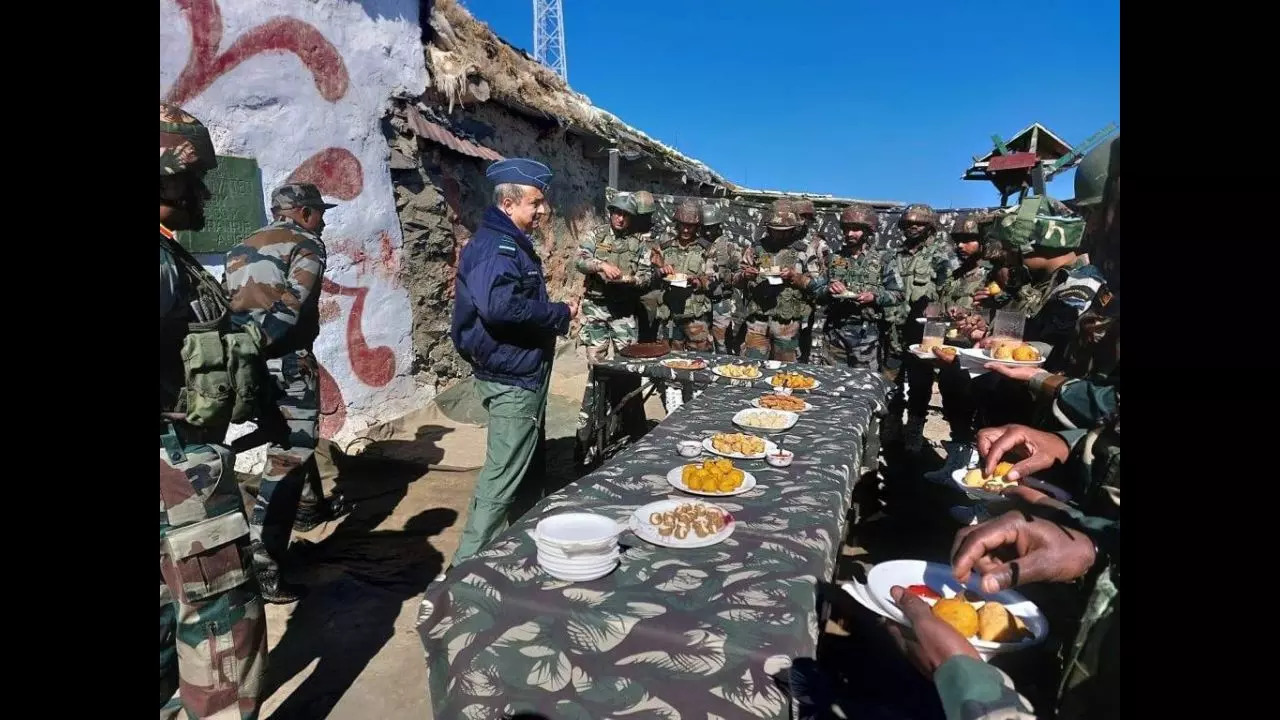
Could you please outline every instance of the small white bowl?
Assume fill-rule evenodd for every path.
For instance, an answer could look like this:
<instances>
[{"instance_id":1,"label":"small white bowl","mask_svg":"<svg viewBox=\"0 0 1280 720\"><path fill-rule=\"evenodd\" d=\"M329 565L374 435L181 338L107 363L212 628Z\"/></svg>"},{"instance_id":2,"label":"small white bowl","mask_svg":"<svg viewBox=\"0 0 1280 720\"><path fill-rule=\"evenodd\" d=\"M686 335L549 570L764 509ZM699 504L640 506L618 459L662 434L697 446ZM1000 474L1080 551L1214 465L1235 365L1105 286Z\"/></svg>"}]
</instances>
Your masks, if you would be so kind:
<instances>
[{"instance_id":1,"label":"small white bowl","mask_svg":"<svg viewBox=\"0 0 1280 720\"><path fill-rule=\"evenodd\" d=\"M617 536L621 531L614 520L604 516L588 513L564 513L545 518L539 522L534 531L535 543L540 547L550 548L569 557L607 552L617 545Z\"/></svg>"},{"instance_id":2,"label":"small white bowl","mask_svg":"<svg viewBox=\"0 0 1280 720\"><path fill-rule=\"evenodd\" d=\"M766 462L770 465L776 467L786 467L793 463L794 457L794 452L784 450L780 450L776 453L766 455Z\"/></svg>"},{"instance_id":3,"label":"small white bowl","mask_svg":"<svg viewBox=\"0 0 1280 720\"><path fill-rule=\"evenodd\" d=\"M781 361L769 360L764 363L767 368L770 369L776 370L781 368L783 364Z\"/></svg>"},{"instance_id":4,"label":"small white bowl","mask_svg":"<svg viewBox=\"0 0 1280 720\"><path fill-rule=\"evenodd\" d=\"M702 444L697 441L680 441L677 446L677 451L680 456L690 458L698 456L702 451Z\"/></svg>"}]
</instances>

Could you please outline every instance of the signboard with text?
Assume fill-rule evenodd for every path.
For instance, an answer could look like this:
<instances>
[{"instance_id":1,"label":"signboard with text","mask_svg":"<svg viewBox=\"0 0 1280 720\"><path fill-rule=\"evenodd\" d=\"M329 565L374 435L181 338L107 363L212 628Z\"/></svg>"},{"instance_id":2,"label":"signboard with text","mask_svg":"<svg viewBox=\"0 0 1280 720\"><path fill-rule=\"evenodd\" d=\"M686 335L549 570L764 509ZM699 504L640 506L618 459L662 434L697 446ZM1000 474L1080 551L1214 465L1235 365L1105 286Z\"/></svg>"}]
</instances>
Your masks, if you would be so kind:
<instances>
[{"instance_id":1,"label":"signboard with text","mask_svg":"<svg viewBox=\"0 0 1280 720\"><path fill-rule=\"evenodd\" d=\"M178 241L192 254L209 253L225 253L250 234L264 226L267 222L264 204L261 174L255 159L249 158L218 156L218 167L206 175L205 182L213 196L205 205L206 225L200 232L185 231L178 233Z\"/></svg>"}]
</instances>

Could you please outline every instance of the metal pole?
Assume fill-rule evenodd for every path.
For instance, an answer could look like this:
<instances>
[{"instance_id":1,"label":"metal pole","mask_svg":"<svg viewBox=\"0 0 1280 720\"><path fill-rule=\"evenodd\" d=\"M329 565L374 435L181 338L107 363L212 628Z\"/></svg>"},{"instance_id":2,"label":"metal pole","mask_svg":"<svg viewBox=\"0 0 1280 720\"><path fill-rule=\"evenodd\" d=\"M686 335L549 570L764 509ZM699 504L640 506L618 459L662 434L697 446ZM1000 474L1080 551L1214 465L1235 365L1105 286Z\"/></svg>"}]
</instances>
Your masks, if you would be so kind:
<instances>
[{"instance_id":1,"label":"metal pole","mask_svg":"<svg viewBox=\"0 0 1280 720\"><path fill-rule=\"evenodd\" d=\"M618 148L610 148L608 152L609 153L608 170L608 186L615 189L620 189L618 185L619 165L619 158L620 154Z\"/></svg>"}]
</instances>

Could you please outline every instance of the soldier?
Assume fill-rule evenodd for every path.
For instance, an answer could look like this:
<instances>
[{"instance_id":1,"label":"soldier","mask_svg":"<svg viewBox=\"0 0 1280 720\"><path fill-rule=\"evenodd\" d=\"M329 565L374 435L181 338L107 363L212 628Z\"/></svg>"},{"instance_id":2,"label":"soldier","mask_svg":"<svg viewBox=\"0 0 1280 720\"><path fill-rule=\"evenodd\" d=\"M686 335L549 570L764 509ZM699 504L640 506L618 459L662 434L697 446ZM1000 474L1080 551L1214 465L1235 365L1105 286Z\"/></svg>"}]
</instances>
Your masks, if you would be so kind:
<instances>
[{"instance_id":1,"label":"soldier","mask_svg":"<svg viewBox=\"0 0 1280 720\"><path fill-rule=\"evenodd\" d=\"M479 229L460 254L450 337L461 355L473 367L476 389L489 416L485 464L478 476L461 539L452 566L469 559L542 497L545 471L544 458L547 397L557 335L565 335L578 311L577 302L563 303L549 301L543 269L529 235L549 213L545 197L552 175L550 168L532 159L512 158L493 163L485 173L495 184L493 203L484 212Z\"/></svg>"},{"instance_id":2,"label":"soldier","mask_svg":"<svg viewBox=\"0 0 1280 720\"><path fill-rule=\"evenodd\" d=\"M286 184L272 192L271 209L274 220L226 254L226 286L232 297L233 325L252 323L263 328L268 365L279 392L277 403L281 420L277 418L251 519L255 568L266 601L276 603L294 603L305 591L280 575L293 528L306 530L322 521L323 494L315 454L319 433L318 364L312 347L320 329L318 310L327 252L321 238L326 210L336 206L324 202L315 184Z\"/></svg>"},{"instance_id":3,"label":"soldier","mask_svg":"<svg viewBox=\"0 0 1280 720\"><path fill-rule=\"evenodd\" d=\"M826 364L827 358L823 346L824 306L820 303L815 303L810 316L802 320L800 335L800 362L819 364ZM810 245L826 268L833 246L815 226L816 218L816 208L811 200L802 198L791 202L792 206L803 224L801 240Z\"/></svg>"},{"instance_id":4,"label":"soldier","mask_svg":"<svg viewBox=\"0 0 1280 720\"><path fill-rule=\"evenodd\" d=\"M956 263L946 247L937 240L938 220L936 212L927 204L913 204L906 209L898 221L905 240L895 259L905 290L905 302L896 309L891 337L891 352L895 360L889 363L890 375L895 383L885 427L886 439L893 439L902 420L902 411L908 403L904 395L905 386L910 383L909 416L904 438L904 445L908 452L918 452L922 446L924 425L933 382L933 366L906 351L910 344L919 343L923 335L923 325L916 320L924 317L925 308L938 300L940 287L945 283Z\"/></svg>"},{"instance_id":5,"label":"soldier","mask_svg":"<svg viewBox=\"0 0 1280 720\"><path fill-rule=\"evenodd\" d=\"M974 294L981 290L989 291L993 267L983 254L980 241L979 218L974 215L956 217L950 234L960 263L939 289L939 300L945 313L954 321L962 321L978 309ZM948 421L952 442L971 442L973 438L973 418L974 410L970 394L968 373L957 362L944 362L939 366L938 385L942 400L944 418Z\"/></svg>"},{"instance_id":6,"label":"soldier","mask_svg":"<svg viewBox=\"0 0 1280 720\"><path fill-rule=\"evenodd\" d=\"M740 272L734 277L736 282L744 283L747 309L746 326L747 330L743 351L745 357L793 362L798 359L800 321L810 315L816 292L825 284L825 273L819 254L796 235L802 223L787 202L777 202L767 220L765 237L756 241L743 255Z\"/></svg>"},{"instance_id":7,"label":"soldier","mask_svg":"<svg viewBox=\"0 0 1280 720\"><path fill-rule=\"evenodd\" d=\"M656 315L664 290L661 278L657 273L651 273L651 280L646 289L642 288L638 313L639 329L639 341L644 342L657 341L661 331L661 323ZM647 233L650 252L658 250L658 240L651 235L653 215L657 208L656 200L650 192L642 190L630 193L635 202L637 232Z\"/></svg>"},{"instance_id":8,"label":"soldier","mask_svg":"<svg viewBox=\"0 0 1280 720\"><path fill-rule=\"evenodd\" d=\"M702 208L701 236L712 244L711 254L717 267L718 277L709 294L713 302L712 313L712 335L715 352L722 354L738 354L737 334L740 328L737 318L742 301L741 289L732 282L733 275L737 272L743 249L739 243L723 233L721 209L712 204L704 204Z\"/></svg>"},{"instance_id":9,"label":"soldier","mask_svg":"<svg viewBox=\"0 0 1280 720\"><path fill-rule=\"evenodd\" d=\"M578 249L575 268L585 276L581 307L582 319L579 338L586 350L588 363L596 363L610 359L621 349L638 340L637 316L640 289L650 287L652 274L650 232L636 230L639 225L634 196L619 192L609 204L610 225L599 227L587 236ZM578 438L586 462L592 462L595 448L589 443L595 388L594 378L589 374L579 415ZM624 422L633 438L643 433L645 428L643 407L637 397L624 411ZM631 389L628 383L619 380L611 384L611 406Z\"/></svg>"},{"instance_id":10,"label":"soldier","mask_svg":"<svg viewBox=\"0 0 1280 720\"><path fill-rule=\"evenodd\" d=\"M663 243L657 258L663 263L659 271L667 284L658 314L664 322L663 338L669 341L673 349L711 352L713 346L709 323L712 301L709 293L718 282L718 274L714 258L711 252L712 243L699 235L702 214L701 209L696 203L685 201L676 208L673 217L676 227L674 236ZM684 286L672 283L672 277L685 276Z\"/></svg>"},{"instance_id":11,"label":"soldier","mask_svg":"<svg viewBox=\"0 0 1280 720\"><path fill-rule=\"evenodd\" d=\"M266 620L262 598L251 569L248 525L230 450L223 444L229 420L236 415L225 393L206 397L188 392L200 372L210 370L184 361L184 355L214 359L222 370L229 370L222 350L248 338L256 345L257 330L226 334L227 299L219 283L175 241L177 230L200 230L204 225L203 205L211 196L202 178L218 164L209 133L199 121L175 105L160 103L160 306L161 416L159 432L160 548L160 718L227 717L256 718L267 656ZM222 384L239 373L227 373L217 381ZM256 389L238 383L236 391L249 391ZM251 360L261 362L253 347Z\"/></svg>"},{"instance_id":12,"label":"soldier","mask_svg":"<svg viewBox=\"0 0 1280 720\"><path fill-rule=\"evenodd\" d=\"M903 303L904 289L896 265L875 248L875 237L878 219L874 210L868 206L856 204L845 209L839 219L845 242L827 260L827 284L818 296L828 303L824 328L825 346L832 364L880 370L880 324L884 318L884 309Z\"/></svg>"}]
</instances>

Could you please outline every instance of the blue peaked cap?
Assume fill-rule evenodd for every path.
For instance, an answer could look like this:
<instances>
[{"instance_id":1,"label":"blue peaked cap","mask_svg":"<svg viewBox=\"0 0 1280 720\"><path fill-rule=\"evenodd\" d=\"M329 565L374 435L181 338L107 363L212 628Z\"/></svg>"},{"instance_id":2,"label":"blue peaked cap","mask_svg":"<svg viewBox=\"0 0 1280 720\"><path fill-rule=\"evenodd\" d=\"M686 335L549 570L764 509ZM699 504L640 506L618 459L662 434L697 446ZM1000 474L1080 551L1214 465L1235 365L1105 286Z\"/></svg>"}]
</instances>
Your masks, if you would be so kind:
<instances>
[{"instance_id":1,"label":"blue peaked cap","mask_svg":"<svg viewBox=\"0 0 1280 720\"><path fill-rule=\"evenodd\" d=\"M546 193L553 175L548 166L534 160L521 158L509 158L494 163L487 168L486 175L495 185L509 183L536 187Z\"/></svg>"}]
</instances>

